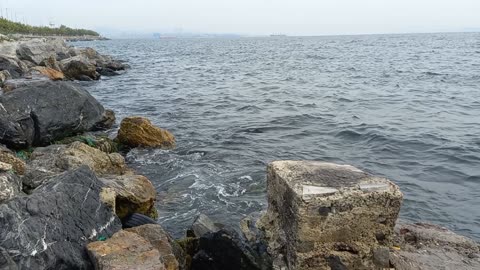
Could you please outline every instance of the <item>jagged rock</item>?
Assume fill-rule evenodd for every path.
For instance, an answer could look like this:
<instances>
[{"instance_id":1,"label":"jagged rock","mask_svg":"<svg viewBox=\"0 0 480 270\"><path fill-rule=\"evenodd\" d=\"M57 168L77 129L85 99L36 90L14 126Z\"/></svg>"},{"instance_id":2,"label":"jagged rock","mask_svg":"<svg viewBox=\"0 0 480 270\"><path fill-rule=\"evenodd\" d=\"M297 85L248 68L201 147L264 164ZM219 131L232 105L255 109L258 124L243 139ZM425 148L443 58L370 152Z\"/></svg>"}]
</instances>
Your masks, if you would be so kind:
<instances>
[{"instance_id":1,"label":"jagged rock","mask_svg":"<svg viewBox=\"0 0 480 270\"><path fill-rule=\"evenodd\" d=\"M271 269L271 263L258 256L258 253L245 243L240 237L237 232L231 229L224 228L219 231L208 233L200 237L197 251L193 256L191 267L192 270L221 270L225 269L240 270Z\"/></svg>"},{"instance_id":2,"label":"jagged rock","mask_svg":"<svg viewBox=\"0 0 480 270\"><path fill-rule=\"evenodd\" d=\"M152 246L158 250L160 254L160 258L164 265L166 270L170 270L185 269L185 256L181 248L173 239L167 232L165 232L161 226L157 224L149 224L131 228L125 230L137 234L147 240Z\"/></svg>"},{"instance_id":3,"label":"jagged rock","mask_svg":"<svg viewBox=\"0 0 480 270\"><path fill-rule=\"evenodd\" d=\"M19 59L29 61L36 65L40 65L46 59L50 57L57 57L57 55L61 55L60 58L68 56L68 47L63 40L59 39L52 39L48 40L44 39L34 39L26 41L19 43L19 44L16 50Z\"/></svg>"},{"instance_id":4,"label":"jagged rock","mask_svg":"<svg viewBox=\"0 0 480 270\"><path fill-rule=\"evenodd\" d=\"M52 56L50 56L50 57L43 60L41 64L41 66L42 66L53 69L59 71L61 71L61 68L56 58Z\"/></svg>"},{"instance_id":5,"label":"jagged rock","mask_svg":"<svg viewBox=\"0 0 480 270\"><path fill-rule=\"evenodd\" d=\"M115 192L115 201L111 203L115 205L117 217L123 218L134 213L140 213L155 218L157 217L155 206L156 196L156 191L154 186L146 177L139 175L110 175L101 178L102 182L108 187Z\"/></svg>"},{"instance_id":6,"label":"jagged rock","mask_svg":"<svg viewBox=\"0 0 480 270\"><path fill-rule=\"evenodd\" d=\"M22 186L22 184L21 179L12 172L9 171L5 172L1 172L4 171L0 169L0 203L2 203L15 197L21 194ZM0 242L1 244L1 240L0 238Z\"/></svg>"},{"instance_id":7,"label":"jagged rock","mask_svg":"<svg viewBox=\"0 0 480 270\"><path fill-rule=\"evenodd\" d=\"M480 245L472 240L454 233L445 228L435 225L422 223L410 224L399 222L395 228L397 238L395 242L396 248L390 252L390 263L393 268L399 270L431 270L442 269L469 270L480 269Z\"/></svg>"},{"instance_id":8,"label":"jagged rock","mask_svg":"<svg viewBox=\"0 0 480 270\"><path fill-rule=\"evenodd\" d=\"M65 59L60 62L60 65L65 76L70 79L85 80L97 80L101 77L96 71L96 66L89 61L86 57L80 56L77 56Z\"/></svg>"},{"instance_id":9,"label":"jagged rock","mask_svg":"<svg viewBox=\"0 0 480 270\"><path fill-rule=\"evenodd\" d=\"M398 187L387 179L371 175L351 166L311 161L275 161L268 165L267 186L268 208L266 213L257 224L264 232L275 260L278 256L284 258L288 269L322 269L334 265L343 265L348 269L352 268L369 269L374 268L373 251L379 247L390 245L393 237L393 228L399 212L403 196Z\"/></svg>"},{"instance_id":10,"label":"jagged rock","mask_svg":"<svg viewBox=\"0 0 480 270\"><path fill-rule=\"evenodd\" d=\"M104 109L102 105L85 90L78 85L66 82L45 80L46 81L38 81L17 87L14 91L6 93L0 96L0 142L12 148L26 148L30 146L42 146L71 135L94 129L98 123L104 121Z\"/></svg>"},{"instance_id":11,"label":"jagged rock","mask_svg":"<svg viewBox=\"0 0 480 270\"><path fill-rule=\"evenodd\" d=\"M122 120L118 133L117 138L119 142L125 145L132 147L137 147L141 146L148 147L171 148L175 147L175 137L168 131L157 127L152 124L148 119L141 117L127 117Z\"/></svg>"},{"instance_id":12,"label":"jagged rock","mask_svg":"<svg viewBox=\"0 0 480 270\"><path fill-rule=\"evenodd\" d=\"M89 243L87 247L88 252L95 269L110 270L125 270L129 269L150 270L162 270L166 269L161 260L160 252L145 239L139 235L135 233L127 231L120 231L113 235L113 237L105 241L100 241Z\"/></svg>"},{"instance_id":13,"label":"jagged rock","mask_svg":"<svg viewBox=\"0 0 480 270\"><path fill-rule=\"evenodd\" d=\"M23 76L24 74L28 72L28 67L23 63L13 58L11 58L0 55L0 70L8 71L11 77L14 78L19 78Z\"/></svg>"},{"instance_id":14,"label":"jagged rock","mask_svg":"<svg viewBox=\"0 0 480 270\"><path fill-rule=\"evenodd\" d=\"M187 231L186 236L189 237L193 237L198 238L208 233L214 233L220 230L221 228L222 227L216 225L209 217L203 214L200 214L194 221L190 229L188 230Z\"/></svg>"},{"instance_id":15,"label":"jagged rock","mask_svg":"<svg viewBox=\"0 0 480 270\"><path fill-rule=\"evenodd\" d=\"M97 67L97 72L102 76L117 76L121 74L117 72L112 69L105 67Z\"/></svg>"},{"instance_id":16,"label":"jagged rock","mask_svg":"<svg viewBox=\"0 0 480 270\"><path fill-rule=\"evenodd\" d=\"M32 195L17 197L0 206L0 247L5 251L0 253L0 261L13 262L21 269L90 269L92 266L85 248L88 242L113 235L117 231L121 229L121 223L110 208L103 203L99 195L103 186L92 171L85 167L64 173L35 190Z\"/></svg>"},{"instance_id":17,"label":"jagged rock","mask_svg":"<svg viewBox=\"0 0 480 270\"><path fill-rule=\"evenodd\" d=\"M51 68L38 66L37 67L33 67L33 69L39 72L43 75L48 77L50 79L55 81L56 80L62 80L65 78L64 74L60 71Z\"/></svg>"},{"instance_id":18,"label":"jagged rock","mask_svg":"<svg viewBox=\"0 0 480 270\"><path fill-rule=\"evenodd\" d=\"M71 170L86 165L96 173L100 175L109 174L124 174L127 170L124 159L120 154L116 153L108 154L104 152L80 142L74 142L69 145L52 145L45 147L36 148L31 155L25 176L23 178L23 183L31 189L36 188L52 176L67 170Z\"/></svg>"},{"instance_id":19,"label":"jagged rock","mask_svg":"<svg viewBox=\"0 0 480 270\"><path fill-rule=\"evenodd\" d=\"M6 163L11 165L13 170L16 174L22 175L24 174L26 169L26 165L24 161L17 157L16 157L15 153L14 153L8 149L0 145L0 162Z\"/></svg>"}]
</instances>

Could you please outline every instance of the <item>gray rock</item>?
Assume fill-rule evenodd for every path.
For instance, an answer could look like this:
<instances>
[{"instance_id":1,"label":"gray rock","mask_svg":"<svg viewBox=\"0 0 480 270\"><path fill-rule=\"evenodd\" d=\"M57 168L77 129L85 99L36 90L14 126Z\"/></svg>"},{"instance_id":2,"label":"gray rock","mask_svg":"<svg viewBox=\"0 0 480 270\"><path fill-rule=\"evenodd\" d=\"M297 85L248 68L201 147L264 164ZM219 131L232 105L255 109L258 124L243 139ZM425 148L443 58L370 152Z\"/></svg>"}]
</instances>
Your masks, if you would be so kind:
<instances>
[{"instance_id":1,"label":"gray rock","mask_svg":"<svg viewBox=\"0 0 480 270\"><path fill-rule=\"evenodd\" d=\"M34 39L22 42L18 46L16 50L19 59L29 61L36 65L40 65L44 60L52 56L63 55L66 57L68 56L68 47L63 40L59 39L50 40L40 39Z\"/></svg>"},{"instance_id":2,"label":"gray rock","mask_svg":"<svg viewBox=\"0 0 480 270\"><path fill-rule=\"evenodd\" d=\"M20 178L12 172L0 172L0 203L2 203L15 197L21 194L22 187L22 183Z\"/></svg>"},{"instance_id":3,"label":"gray rock","mask_svg":"<svg viewBox=\"0 0 480 270\"><path fill-rule=\"evenodd\" d=\"M46 145L56 140L82 132L94 129L98 123L104 121L104 109L102 105L85 90L81 86L66 82L45 80L47 81L38 81L28 84L20 86L13 91L3 94L0 98L0 142L11 148L23 148L31 146L39 146Z\"/></svg>"},{"instance_id":4,"label":"gray rock","mask_svg":"<svg viewBox=\"0 0 480 270\"><path fill-rule=\"evenodd\" d=\"M388 248L386 247L379 247L373 251L373 260L376 266L380 267L381 268L388 268L390 267L389 256L390 253Z\"/></svg>"},{"instance_id":5,"label":"gray rock","mask_svg":"<svg viewBox=\"0 0 480 270\"><path fill-rule=\"evenodd\" d=\"M37 189L32 195L15 198L0 206L0 251L0 262L15 263L19 269L90 269L92 266L85 248L88 243L96 240L100 237L109 237L121 229L121 222L101 200L102 183L98 180L93 172L85 166L77 170L67 172Z\"/></svg>"},{"instance_id":6,"label":"gray rock","mask_svg":"<svg viewBox=\"0 0 480 270\"><path fill-rule=\"evenodd\" d=\"M83 56L77 56L61 60L60 65L65 76L70 79L83 80L83 81L88 80L98 80L100 77L96 70L96 66L89 61L89 59Z\"/></svg>"},{"instance_id":7,"label":"gray rock","mask_svg":"<svg viewBox=\"0 0 480 270\"><path fill-rule=\"evenodd\" d=\"M7 57L0 55L0 70L8 71L12 78L19 78L23 76L24 74L28 72L28 69L26 65L20 61L16 59Z\"/></svg>"},{"instance_id":8,"label":"gray rock","mask_svg":"<svg viewBox=\"0 0 480 270\"><path fill-rule=\"evenodd\" d=\"M208 233L213 233L219 231L221 228L214 223L209 217L203 214L200 214L194 221L191 227L187 232L187 237L195 237L197 238L202 236Z\"/></svg>"}]
</instances>

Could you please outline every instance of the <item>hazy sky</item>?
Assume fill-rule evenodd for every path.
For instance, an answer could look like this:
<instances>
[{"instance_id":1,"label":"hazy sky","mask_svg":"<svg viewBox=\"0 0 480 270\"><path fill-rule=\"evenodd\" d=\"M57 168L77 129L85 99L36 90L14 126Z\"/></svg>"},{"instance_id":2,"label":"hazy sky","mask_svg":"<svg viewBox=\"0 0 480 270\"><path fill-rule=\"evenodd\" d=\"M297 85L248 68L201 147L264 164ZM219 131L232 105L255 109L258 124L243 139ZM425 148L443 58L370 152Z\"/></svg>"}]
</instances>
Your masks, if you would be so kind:
<instances>
[{"instance_id":1,"label":"hazy sky","mask_svg":"<svg viewBox=\"0 0 480 270\"><path fill-rule=\"evenodd\" d=\"M55 23L104 31L108 29L129 32L176 32L233 33L258 35L276 33L295 35L386 33L424 32L480 30L480 0L167 0L23 0L0 0L0 6L4 15L7 7L9 17L14 18L16 13L17 20L26 20L29 24L46 25L50 20Z\"/></svg>"}]
</instances>

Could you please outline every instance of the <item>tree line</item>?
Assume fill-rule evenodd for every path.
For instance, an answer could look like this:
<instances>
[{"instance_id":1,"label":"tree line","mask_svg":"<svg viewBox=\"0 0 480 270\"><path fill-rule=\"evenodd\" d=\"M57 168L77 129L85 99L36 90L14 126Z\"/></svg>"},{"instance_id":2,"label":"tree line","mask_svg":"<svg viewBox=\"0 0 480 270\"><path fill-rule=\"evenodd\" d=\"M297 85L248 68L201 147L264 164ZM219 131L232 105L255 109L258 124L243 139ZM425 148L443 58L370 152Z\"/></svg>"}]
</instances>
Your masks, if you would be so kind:
<instances>
[{"instance_id":1,"label":"tree line","mask_svg":"<svg viewBox=\"0 0 480 270\"><path fill-rule=\"evenodd\" d=\"M86 35L95 36L99 36L99 33L91 30L83 29L75 29L62 25L57 28L44 27L36 26L31 26L23 23L13 22L3 18L0 18L0 34L27 34L45 36L59 35L64 36L82 36Z\"/></svg>"}]
</instances>

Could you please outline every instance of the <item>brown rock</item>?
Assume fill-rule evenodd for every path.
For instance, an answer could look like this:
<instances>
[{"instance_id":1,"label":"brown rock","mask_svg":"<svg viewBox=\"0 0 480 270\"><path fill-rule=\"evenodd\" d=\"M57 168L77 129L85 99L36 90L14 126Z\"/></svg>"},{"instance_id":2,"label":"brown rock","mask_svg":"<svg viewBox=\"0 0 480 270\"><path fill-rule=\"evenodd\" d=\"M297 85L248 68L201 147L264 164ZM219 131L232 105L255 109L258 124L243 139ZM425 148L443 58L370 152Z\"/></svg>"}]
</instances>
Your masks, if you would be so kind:
<instances>
[{"instance_id":1,"label":"brown rock","mask_svg":"<svg viewBox=\"0 0 480 270\"><path fill-rule=\"evenodd\" d=\"M24 175L26 170L26 165L24 161L16 157L15 154L6 148L0 146L0 162L10 164L15 172L16 173L20 175Z\"/></svg>"},{"instance_id":2,"label":"brown rock","mask_svg":"<svg viewBox=\"0 0 480 270\"><path fill-rule=\"evenodd\" d=\"M41 73L41 74L46 76L50 79L55 81L56 80L62 80L65 78L64 74L60 71L47 67L36 66L38 67L34 67L33 69Z\"/></svg>"},{"instance_id":3,"label":"brown rock","mask_svg":"<svg viewBox=\"0 0 480 270\"><path fill-rule=\"evenodd\" d=\"M110 270L130 270L128 269L163 270L165 268L160 258L161 258L160 252L145 239L139 235L135 233L127 231L119 231L113 235L109 240L93 242L87 245L87 250L95 269Z\"/></svg>"},{"instance_id":4,"label":"brown rock","mask_svg":"<svg viewBox=\"0 0 480 270\"><path fill-rule=\"evenodd\" d=\"M151 224L144 225L128 229L125 231L133 232L139 235L148 241L154 247L159 251L161 260L164 264L166 270L175 270L179 269L179 262L177 261L177 257L184 258L183 252L181 248L163 229L160 225Z\"/></svg>"},{"instance_id":5,"label":"brown rock","mask_svg":"<svg viewBox=\"0 0 480 270\"><path fill-rule=\"evenodd\" d=\"M157 127L152 124L148 119L141 117L127 117L122 120L118 133L117 138L119 142L128 146L133 147L137 147L141 146L148 147L171 148L175 147L175 138L172 133L166 130Z\"/></svg>"},{"instance_id":6,"label":"brown rock","mask_svg":"<svg viewBox=\"0 0 480 270\"><path fill-rule=\"evenodd\" d=\"M139 175L120 175L118 176L110 175L100 179L105 185L107 187L115 192L115 210L118 217L123 218L133 213L140 213L155 218L157 217L155 206L156 196L156 192L155 188L152 184L146 177Z\"/></svg>"}]
</instances>

